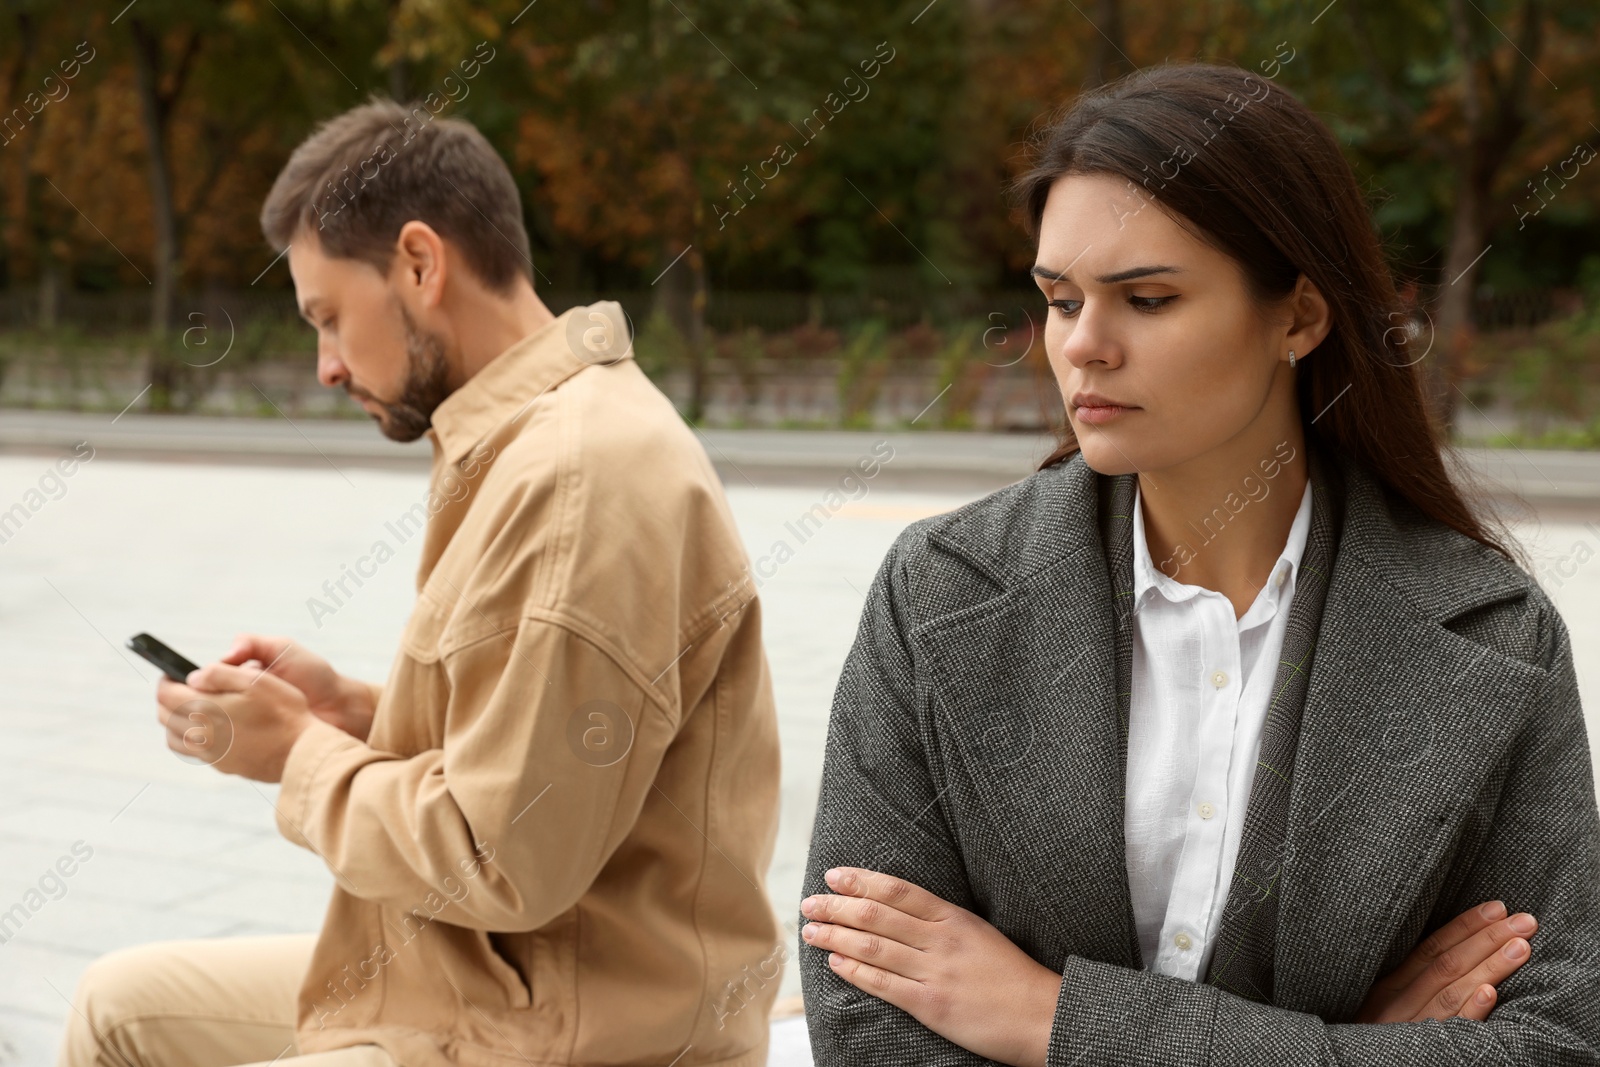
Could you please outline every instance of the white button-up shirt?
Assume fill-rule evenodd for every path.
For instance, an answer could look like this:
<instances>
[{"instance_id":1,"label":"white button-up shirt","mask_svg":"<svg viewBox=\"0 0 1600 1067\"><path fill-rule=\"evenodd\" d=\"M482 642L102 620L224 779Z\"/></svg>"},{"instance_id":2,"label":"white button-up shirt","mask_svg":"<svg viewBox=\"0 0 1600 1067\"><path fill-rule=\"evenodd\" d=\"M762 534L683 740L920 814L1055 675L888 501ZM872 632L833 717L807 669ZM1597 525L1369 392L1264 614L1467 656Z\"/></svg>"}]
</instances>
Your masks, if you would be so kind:
<instances>
[{"instance_id":1,"label":"white button-up shirt","mask_svg":"<svg viewBox=\"0 0 1600 1067\"><path fill-rule=\"evenodd\" d=\"M1132 903L1146 969L1196 981L1211 958L1230 886L1298 569L1310 525L1311 491L1308 481L1283 550L1267 582L1244 614L1236 619L1232 602L1220 592L1174 580L1153 563L1146 539L1139 493L1134 498L1134 625L1125 812L1126 856ZM1226 527L1212 537L1227 537Z\"/></svg>"}]
</instances>

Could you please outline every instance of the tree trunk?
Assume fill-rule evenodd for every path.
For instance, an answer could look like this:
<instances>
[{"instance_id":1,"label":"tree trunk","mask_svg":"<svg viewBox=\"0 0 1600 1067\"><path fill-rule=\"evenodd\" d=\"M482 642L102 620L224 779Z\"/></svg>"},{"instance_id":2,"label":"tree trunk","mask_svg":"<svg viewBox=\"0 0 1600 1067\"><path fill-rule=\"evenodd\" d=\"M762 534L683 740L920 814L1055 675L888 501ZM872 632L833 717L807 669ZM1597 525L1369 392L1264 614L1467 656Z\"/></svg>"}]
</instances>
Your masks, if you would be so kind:
<instances>
[{"instance_id":1,"label":"tree trunk","mask_svg":"<svg viewBox=\"0 0 1600 1067\"><path fill-rule=\"evenodd\" d=\"M709 360L707 349L707 332L705 328L705 314L708 298L703 255L698 246L690 249L685 258L691 280L690 293L690 309L687 338L691 353L691 365L693 369L693 382L691 405L696 422L703 418L707 399Z\"/></svg>"},{"instance_id":2,"label":"tree trunk","mask_svg":"<svg viewBox=\"0 0 1600 1067\"><path fill-rule=\"evenodd\" d=\"M1461 380L1474 335L1473 295L1486 244L1486 228L1483 208L1488 191L1480 187L1479 168L1468 166L1460 176L1435 321L1435 350L1437 358L1425 361L1430 410L1447 438L1453 429L1459 394L1457 383Z\"/></svg>"},{"instance_id":3,"label":"tree trunk","mask_svg":"<svg viewBox=\"0 0 1600 1067\"><path fill-rule=\"evenodd\" d=\"M170 328L178 265L176 222L169 162L166 149L167 114L158 83L160 60L160 42L155 32L134 18L130 23L135 45L134 53L141 122L147 147L152 215L155 233L154 278L149 329L158 339Z\"/></svg>"},{"instance_id":4,"label":"tree trunk","mask_svg":"<svg viewBox=\"0 0 1600 1067\"><path fill-rule=\"evenodd\" d=\"M1113 80L1127 69L1126 46L1122 27L1121 0L1096 0L1094 21L1093 48L1083 88L1093 88Z\"/></svg>"},{"instance_id":5,"label":"tree trunk","mask_svg":"<svg viewBox=\"0 0 1600 1067\"><path fill-rule=\"evenodd\" d=\"M388 7L388 27L390 47L394 49L394 58L388 69L388 91L392 99L403 104L408 102L408 66L403 44L398 39L398 25L403 0L390 0Z\"/></svg>"},{"instance_id":6,"label":"tree trunk","mask_svg":"<svg viewBox=\"0 0 1600 1067\"><path fill-rule=\"evenodd\" d=\"M656 291L652 313L664 315L674 328L682 342L690 379L690 388L685 418L692 423L700 421L704 414L707 370L705 352L704 310L707 299L703 259L698 248L679 238L668 237L662 240L661 261L662 273L655 284Z\"/></svg>"},{"instance_id":7,"label":"tree trunk","mask_svg":"<svg viewBox=\"0 0 1600 1067\"><path fill-rule=\"evenodd\" d=\"M170 98L163 97L160 84L161 46L158 32L136 18L130 20L141 121L147 148L154 237L153 280L149 325L152 347L150 369L152 410L171 410L180 385L181 369L167 349L179 271L177 223L173 197L170 166L166 146Z\"/></svg>"},{"instance_id":8,"label":"tree trunk","mask_svg":"<svg viewBox=\"0 0 1600 1067\"><path fill-rule=\"evenodd\" d=\"M46 249L41 256L39 278L37 315L37 328L45 331L54 329L58 323L61 282L61 265Z\"/></svg>"},{"instance_id":9,"label":"tree trunk","mask_svg":"<svg viewBox=\"0 0 1600 1067\"><path fill-rule=\"evenodd\" d=\"M398 102L407 103L407 71L404 59L397 59L390 67L388 73L388 90L391 98Z\"/></svg>"},{"instance_id":10,"label":"tree trunk","mask_svg":"<svg viewBox=\"0 0 1600 1067\"><path fill-rule=\"evenodd\" d=\"M1465 153L1460 162L1451 234L1447 247L1436 317L1436 341L1441 358L1431 361L1425 374L1431 408L1447 440L1453 430L1460 388L1475 331L1473 304L1475 283L1495 220L1505 212L1493 204L1493 194L1500 172L1527 123L1530 70L1542 48L1542 6L1535 0L1528 0L1521 12L1520 43L1512 43L1523 62L1513 64L1509 76L1496 76L1492 56L1477 56L1471 29L1476 25L1475 13L1468 13L1466 0L1450 0L1451 30L1462 64L1462 106L1466 129Z\"/></svg>"}]
</instances>

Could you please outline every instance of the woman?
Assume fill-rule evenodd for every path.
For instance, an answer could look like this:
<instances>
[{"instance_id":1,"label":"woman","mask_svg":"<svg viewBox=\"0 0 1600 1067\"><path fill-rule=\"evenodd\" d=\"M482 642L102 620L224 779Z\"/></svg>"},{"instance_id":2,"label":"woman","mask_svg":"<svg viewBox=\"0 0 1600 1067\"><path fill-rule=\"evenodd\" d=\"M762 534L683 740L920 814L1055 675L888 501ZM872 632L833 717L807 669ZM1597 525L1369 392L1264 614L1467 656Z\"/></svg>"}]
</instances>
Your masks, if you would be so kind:
<instances>
[{"instance_id":1,"label":"woman","mask_svg":"<svg viewBox=\"0 0 1600 1067\"><path fill-rule=\"evenodd\" d=\"M1033 274L1050 307L1044 345L1070 415L1063 443L1030 478L903 532L878 571L835 696L802 909L801 968L817 1064L1093 1064L1592 1065L1600 1060L1600 819L1567 630L1548 598L1464 501L1443 463L1390 276L1355 180L1328 128L1281 87L1236 68L1189 64L1141 72L1081 99L1050 127L1018 191L1039 250Z\"/></svg>"}]
</instances>

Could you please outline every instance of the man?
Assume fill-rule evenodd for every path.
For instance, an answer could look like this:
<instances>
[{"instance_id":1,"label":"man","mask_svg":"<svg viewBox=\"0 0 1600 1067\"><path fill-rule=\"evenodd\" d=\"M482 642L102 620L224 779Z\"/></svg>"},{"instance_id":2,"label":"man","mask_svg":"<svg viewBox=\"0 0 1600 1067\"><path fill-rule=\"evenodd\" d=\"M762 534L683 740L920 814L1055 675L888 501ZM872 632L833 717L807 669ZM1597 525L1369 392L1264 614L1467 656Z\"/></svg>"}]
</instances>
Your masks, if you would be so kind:
<instances>
[{"instance_id":1,"label":"man","mask_svg":"<svg viewBox=\"0 0 1600 1067\"><path fill-rule=\"evenodd\" d=\"M758 1067L766 1062L767 1017L777 984L748 979L782 944L763 886L776 835L779 765L774 702L749 564L717 476L694 435L632 360L627 321L609 300L554 316L534 292L518 193L506 166L476 129L453 119L419 123L399 105L378 99L327 122L293 153L261 211L265 236L286 254L302 313L317 329L319 381L353 396L393 440L431 439L433 463L416 603L386 685L350 680L288 638L242 635L226 655L156 693L170 748L201 755L222 772L281 784L275 822L285 837L323 857L337 882L320 935L179 942L122 950L93 963L82 980L60 1063L173 1066L272 1063L330 1067L643 1063Z\"/></svg>"}]
</instances>

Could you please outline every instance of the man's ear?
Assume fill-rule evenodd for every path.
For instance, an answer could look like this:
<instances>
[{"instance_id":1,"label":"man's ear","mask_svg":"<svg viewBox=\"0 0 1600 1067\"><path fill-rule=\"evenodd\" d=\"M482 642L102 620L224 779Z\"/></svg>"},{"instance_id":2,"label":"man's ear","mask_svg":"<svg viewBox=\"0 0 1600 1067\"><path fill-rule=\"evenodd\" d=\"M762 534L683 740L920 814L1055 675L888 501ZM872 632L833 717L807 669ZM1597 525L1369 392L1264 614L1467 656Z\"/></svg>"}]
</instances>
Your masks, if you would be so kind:
<instances>
[{"instance_id":1,"label":"man's ear","mask_svg":"<svg viewBox=\"0 0 1600 1067\"><path fill-rule=\"evenodd\" d=\"M422 307L436 307L442 299L448 272L448 266L443 238L430 226L419 220L410 220L403 225L397 237L395 260L392 280L404 290L408 290Z\"/></svg>"}]
</instances>

